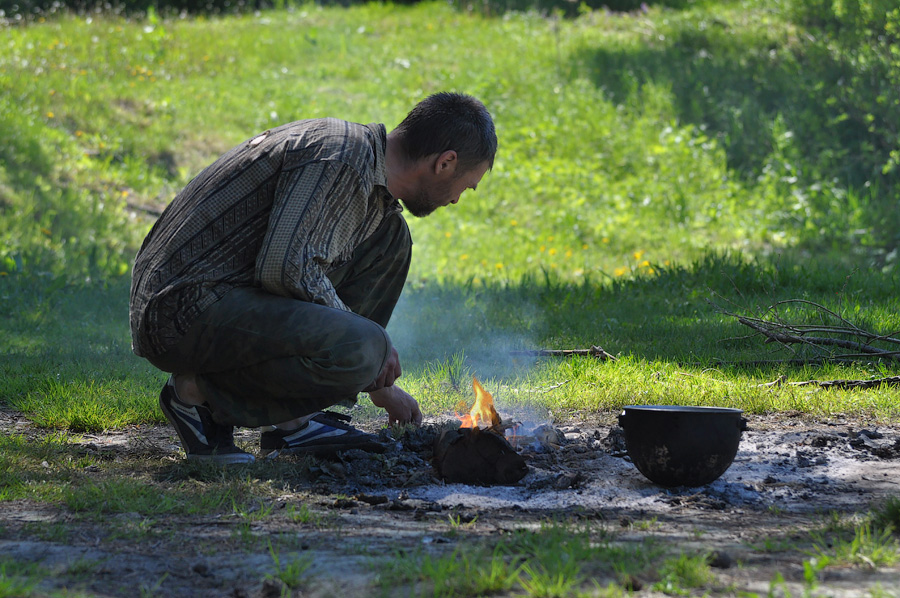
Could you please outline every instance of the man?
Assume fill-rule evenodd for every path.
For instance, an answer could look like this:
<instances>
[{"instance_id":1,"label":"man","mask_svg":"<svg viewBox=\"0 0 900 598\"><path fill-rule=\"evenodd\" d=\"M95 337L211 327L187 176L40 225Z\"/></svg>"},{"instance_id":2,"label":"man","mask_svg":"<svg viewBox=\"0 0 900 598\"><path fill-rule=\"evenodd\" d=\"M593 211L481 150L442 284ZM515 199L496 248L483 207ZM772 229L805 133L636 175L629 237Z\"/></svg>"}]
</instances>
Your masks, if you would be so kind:
<instances>
[{"instance_id":1,"label":"man","mask_svg":"<svg viewBox=\"0 0 900 598\"><path fill-rule=\"evenodd\" d=\"M440 207L456 203L465 189L474 189L492 164L498 146L492 118L482 103L469 95L443 92L424 99L389 135L382 124L361 125L331 118L299 121L266 131L233 148L201 172L173 200L150 231L135 259L131 292L130 317L134 352L171 376L160 393L160 408L178 433L188 459L233 463L251 462L255 458L234 445L233 426L274 427L261 433L261 450L286 452L331 451L355 448L383 450L376 437L349 426L344 415L320 412L325 407L355 402L358 392L367 392L373 403L387 411L391 423L421 423L422 415L414 398L393 383L401 374L400 358L385 329L401 292L409 268L412 242L398 200L415 216L425 216Z\"/></svg>"}]
</instances>

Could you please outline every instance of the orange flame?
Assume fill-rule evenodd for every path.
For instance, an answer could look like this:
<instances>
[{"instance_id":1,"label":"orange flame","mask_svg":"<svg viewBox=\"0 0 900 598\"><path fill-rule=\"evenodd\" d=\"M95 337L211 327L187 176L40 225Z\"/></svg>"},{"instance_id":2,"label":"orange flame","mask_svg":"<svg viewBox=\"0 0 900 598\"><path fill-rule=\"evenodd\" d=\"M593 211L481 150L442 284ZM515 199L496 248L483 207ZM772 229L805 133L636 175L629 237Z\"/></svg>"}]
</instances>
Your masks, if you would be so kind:
<instances>
[{"instance_id":1,"label":"orange flame","mask_svg":"<svg viewBox=\"0 0 900 598\"><path fill-rule=\"evenodd\" d=\"M494 408L492 395L484 389L477 379L473 376L473 387L476 397L474 404L468 413L458 417L461 419L461 428L477 428L483 422L488 427L500 426L501 422L500 416Z\"/></svg>"}]
</instances>

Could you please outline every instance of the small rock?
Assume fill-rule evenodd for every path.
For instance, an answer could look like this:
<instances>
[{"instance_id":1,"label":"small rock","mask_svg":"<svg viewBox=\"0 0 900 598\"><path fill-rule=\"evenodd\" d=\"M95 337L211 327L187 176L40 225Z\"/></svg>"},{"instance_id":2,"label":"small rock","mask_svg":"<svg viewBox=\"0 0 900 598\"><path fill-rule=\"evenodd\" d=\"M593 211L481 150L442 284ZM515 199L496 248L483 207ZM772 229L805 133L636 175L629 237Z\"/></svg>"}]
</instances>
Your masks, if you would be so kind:
<instances>
[{"instance_id":1,"label":"small rock","mask_svg":"<svg viewBox=\"0 0 900 598\"><path fill-rule=\"evenodd\" d=\"M630 591L634 592L639 591L643 588L643 584L641 580L637 577L631 574L627 574L621 579L620 584L626 591Z\"/></svg>"},{"instance_id":2,"label":"small rock","mask_svg":"<svg viewBox=\"0 0 900 598\"><path fill-rule=\"evenodd\" d=\"M272 578L268 578L263 581L263 583L260 594L260 598L279 598L285 594L286 587L284 583L280 580Z\"/></svg>"},{"instance_id":3,"label":"small rock","mask_svg":"<svg viewBox=\"0 0 900 598\"><path fill-rule=\"evenodd\" d=\"M208 577L210 574L209 567L206 563L198 562L192 566L191 570L195 573L203 577Z\"/></svg>"},{"instance_id":4,"label":"small rock","mask_svg":"<svg viewBox=\"0 0 900 598\"><path fill-rule=\"evenodd\" d=\"M724 551L714 551L707 556L707 562L710 567L722 569L728 569L735 565L735 561L733 557Z\"/></svg>"},{"instance_id":5,"label":"small rock","mask_svg":"<svg viewBox=\"0 0 900 598\"><path fill-rule=\"evenodd\" d=\"M415 506L406 501L402 500L395 500L391 501L387 508L392 511L411 511L415 509Z\"/></svg>"},{"instance_id":6,"label":"small rock","mask_svg":"<svg viewBox=\"0 0 900 598\"><path fill-rule=\"evenodd\" d=\"M386 503L389 501L388 497L384 495L377 495L359 494L354 497L357 500L373 506Z\"/></svg>"},{"instance_id":7,"label":"small rock","mask_svg":"<svg viewBox=\"0 0 900 598\"><path fill-rule=\"evenodd\" d=\"M351 509L359 506L358 502L352 499L340 498L335 500L332 504L332 508L345 509Z\"/></svg>"}]
</instances>

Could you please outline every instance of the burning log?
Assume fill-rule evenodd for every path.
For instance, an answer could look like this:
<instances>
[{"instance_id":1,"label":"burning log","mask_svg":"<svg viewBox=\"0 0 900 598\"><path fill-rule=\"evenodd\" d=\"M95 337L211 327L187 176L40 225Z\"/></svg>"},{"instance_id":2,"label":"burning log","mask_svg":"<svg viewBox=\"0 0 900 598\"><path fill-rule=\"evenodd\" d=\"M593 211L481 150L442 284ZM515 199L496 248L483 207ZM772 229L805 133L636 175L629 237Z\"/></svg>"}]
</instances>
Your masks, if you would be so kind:
<instances>
[{"instance_id":1,"label":"burning log","mask_svg":"<svg viewBox=\"0 0 900 598\"><path fill-rule=\"evenodd\" d=\"M472 386L477 397L469 413L460 416L461 424L460 429L443 431L434 443L434 465L439 475L446 481L453 483L480 484L488 485L497 484L504 485L515 484L529 472L524 459L503 436L504 426L493 404L493 398L474 377ZM483 431L478 425L482 422L488 425Z\"/></svg>"},{"instance_id":2,"label":"burning log","mask_svg":"<svg viewBox=\"0 0 900 598\"><path fill-rule=\"evenodd\" d=\"M476 427L453 430L446 430L435 440L434 455L434 466L443 480L453 483L491 485L509 485L517 483L528 473L528 467L523 457L517 453L504 437L490 430L482 430Z\"/></svg>"}]
</instances>

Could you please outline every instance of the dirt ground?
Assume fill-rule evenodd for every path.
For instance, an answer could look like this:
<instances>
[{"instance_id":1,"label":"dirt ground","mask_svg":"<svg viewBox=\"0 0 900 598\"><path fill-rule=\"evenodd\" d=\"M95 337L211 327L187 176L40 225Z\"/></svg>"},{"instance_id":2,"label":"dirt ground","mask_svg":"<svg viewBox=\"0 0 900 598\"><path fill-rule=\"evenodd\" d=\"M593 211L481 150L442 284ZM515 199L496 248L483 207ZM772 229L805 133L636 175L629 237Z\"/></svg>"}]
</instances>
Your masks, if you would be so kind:
<instances>
[{"instance_id":1,"label":"dirt ground","mask_svg":"<svg viewBox=\"0 0 900 598\"><path fill-rule=\"evenodd\" d=\"M283 494L260 505L267 513L148 517L135 513L111 513L100 518L82 516L59 505L26 501L0 501L0 560L51 572L30 595L53 595L67 587L76 596L206 596L219 597L420 595L418 589L377 587L378 570L390 564L386 557L423 551L447 555L461 542L496 539L518 528L538 529L546 521L578 522L615 533L615 542L634 545L650 538L675 551L711 554L716 589L704 591L717 596L900 596L900 565L872 567L860 564L829 567L818 573L815 587L804 581L804 562L809 560L810 533L842 518L861 517L888 498L900 496L900 426L873 425L847 417L824 421L797 414L750 416L734 463L720 479L700 488L661 488L642 476L628 458L614 413L547 427L542 441L520 448L530 472L513 486L479 486L443 483L430 462L433 439L444 422L437 420L395 442L384 456L350 452L335 460L298 461L293 457L274 457L307 469L308 477L285 486ZM174 433L169 427L143 427L71 438L82 450L102 452L106 461L149 460L176 469L181 459ZM270 541L276 538L281 565L299 557L310 560L302 585L292 590L269 578L275 571ZM0 414L0 432L41 436L22 418L9 412ZM238 442L252 448L259 432L241 429ZM634 595L657 595L636 579ZM295 515L304 504L311 516L302 521ZM266 477L258 464L247 468L254 475ZM359 424L374 431L379 422Z\"/></svg>"}]
</instances>

